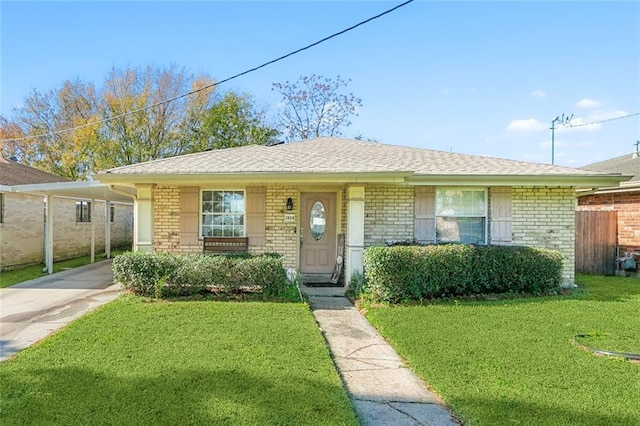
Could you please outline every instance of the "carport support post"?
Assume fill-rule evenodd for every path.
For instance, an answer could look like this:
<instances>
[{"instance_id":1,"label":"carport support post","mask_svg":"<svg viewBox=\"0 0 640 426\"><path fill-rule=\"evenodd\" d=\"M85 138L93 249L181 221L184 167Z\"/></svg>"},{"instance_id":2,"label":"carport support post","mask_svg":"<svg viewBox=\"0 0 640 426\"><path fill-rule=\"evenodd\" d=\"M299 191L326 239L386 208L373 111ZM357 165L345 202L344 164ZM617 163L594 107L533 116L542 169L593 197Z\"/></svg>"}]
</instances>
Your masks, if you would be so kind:
<instances>
[{"instance_id":1,"label":"carport support post","mask_svg":"<svg viewBox=\"0 0 640 426\"><path fill-rule=\"evenodd\" d=\"M90 251L91 263L95 263L95 224L96 220L95 213L95 200L91 199L90 207L91 209L91 244Z\"/></svg>"},{"instance_id":2,"label":"carport support post","mask_svg":"<svg viewBox=\"0 0 640 426\"><path fill-rule=\"evenodd\" d=\"M111 208L111 203L109 200L105 200L105 257L110 260L110 252L111 246L110 242L111 238L111 214L110 216Z\"/></svg>"},{"instance_id":3,"label":"carport support post","mask_svg":"<svg viewBox=\"0 0 640 426\"><path fill-rule=\"evenodd\" d=\"M134 202L134 251L153 252L153 230L154 224L153 219L153 196L154 184L137 184L137 197Z\"/></svg>"},{"instance_id":4,"label":"carport support post","mask_svg":"<svg viewBox=\"0 0 640 426\"><path fill-rule=\"evenodd\" d=\"M53 196L47 193L46 200L46 214L45 221L46 219L45 234L45 261L46 267L48 274L53 274L53 235L54 225L53 227L54 220L53 216L54 212L53 200Z\"/></svg>"},{"instance_id":5,"label":"carport support post","mask_svg":"<svg viewBox=\"0 0 640 426\"><path fill-rule=\"evenodd\" d=\"M345 280L348 285L353 272L363 273L364 230L365 188L362 186L353 186L348 188L348 197L347 226L348 232L346 248L346 261Z\"/></svg>"}]
</instances>

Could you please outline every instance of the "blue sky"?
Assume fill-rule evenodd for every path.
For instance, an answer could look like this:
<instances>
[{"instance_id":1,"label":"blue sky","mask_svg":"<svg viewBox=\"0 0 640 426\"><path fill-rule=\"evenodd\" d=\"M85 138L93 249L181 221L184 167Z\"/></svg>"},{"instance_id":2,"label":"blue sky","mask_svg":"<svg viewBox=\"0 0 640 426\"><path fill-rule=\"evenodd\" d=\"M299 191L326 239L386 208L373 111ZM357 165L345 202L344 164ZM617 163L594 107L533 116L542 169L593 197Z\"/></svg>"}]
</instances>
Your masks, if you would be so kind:
<instances>
[{"instance_id":1,"label":"blue sky","mask_svg":"<svg viewBox=\"0 0 640 426\"><path fill-rule=\"evenodd\" d=\"M360 134L386 143L547 163L551 161L551 120L562 113L573 114L572 124L581 124L640 112L640 2L445 2L417 1L355 30L281 62L225 84L220 88L247 92L274 111L279 100L270 84L313 74L352 79L349 90L362 99L363 106L344 133L348 138ZM0 6L1 41L0 112L7 117L31 90L47 91L77 77L99 85L112 67L177 64L194 73L205 73L218 81L318 40L402 2L355 1L298 2L160 2L61 2L1 1ZM578 166L632 152L634 142L640 138L640 116L594 125L556 130L555 164Z\"/></svg>"}]
</instances>

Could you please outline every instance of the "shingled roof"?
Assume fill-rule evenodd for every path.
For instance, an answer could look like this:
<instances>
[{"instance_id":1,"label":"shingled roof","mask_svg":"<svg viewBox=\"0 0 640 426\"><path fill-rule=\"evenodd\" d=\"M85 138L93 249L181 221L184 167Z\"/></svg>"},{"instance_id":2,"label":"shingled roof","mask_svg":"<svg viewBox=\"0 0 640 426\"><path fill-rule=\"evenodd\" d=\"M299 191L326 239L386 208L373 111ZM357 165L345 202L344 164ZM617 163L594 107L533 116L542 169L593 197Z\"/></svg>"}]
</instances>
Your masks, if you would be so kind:
<instances>
[{"instance_id":1,"label":"shingled roof","mask_svg":"<svg viewBox=\"0 0 640 426\"><path fill-rule=\"evenodd\" d=\"M12 186L16 185L48 183L65 182L70 182L69 179L53 174L25 165L0 157L0 185Z\"/></svg>"},{"instance_id":2,"label":"shingled roof","mask_svg":"<svg viewBox=\"0 0 640 426\"><path fill-rule=\"evenodd\" d=\"M629 153L629 154L594 163L581 167L581 169L589 171L594 171L614 173L620 173L624 175L630 175L634 176L626 183L640 183L640 156Z\"/></svg>"},{"instance_id":3,"label":"shingled roof","mask_svg":"<svg viewBox=\"0 0 640 426\"><path fill-rule=\"evenodd\" d=\"M581 176L610 175L610 173L595 172L545 164L532 163L489 157L468 155L410 147L344 139L324 137L302 141L272 146L251 145L243 147L215 150L151 161L112 169L98 173L98 179L105 175L142 175L199 174L315 173L406 173L415 176L444 175L463 175L546 176L550 175L565 176Z\"/></svg>"}]
</instances>

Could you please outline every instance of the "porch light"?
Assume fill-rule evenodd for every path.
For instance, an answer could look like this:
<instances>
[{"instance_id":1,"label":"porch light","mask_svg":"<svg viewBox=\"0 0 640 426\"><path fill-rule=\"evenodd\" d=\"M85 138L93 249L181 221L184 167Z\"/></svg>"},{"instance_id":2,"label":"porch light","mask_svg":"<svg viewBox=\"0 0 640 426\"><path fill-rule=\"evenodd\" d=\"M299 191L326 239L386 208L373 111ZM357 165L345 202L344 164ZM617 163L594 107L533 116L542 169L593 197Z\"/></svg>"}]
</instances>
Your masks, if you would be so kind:
<instances>
[{"instance_id":1,"label":"porch light","mask_svg":"<svg viewBox=\"0 0 640 426\"><path fill-rule=\"evenodd\" d=\"M289 197L286 202L286 210L288 211L292 211L293 209L293 201L291 197Z\"/></svg>"}]
</instances>

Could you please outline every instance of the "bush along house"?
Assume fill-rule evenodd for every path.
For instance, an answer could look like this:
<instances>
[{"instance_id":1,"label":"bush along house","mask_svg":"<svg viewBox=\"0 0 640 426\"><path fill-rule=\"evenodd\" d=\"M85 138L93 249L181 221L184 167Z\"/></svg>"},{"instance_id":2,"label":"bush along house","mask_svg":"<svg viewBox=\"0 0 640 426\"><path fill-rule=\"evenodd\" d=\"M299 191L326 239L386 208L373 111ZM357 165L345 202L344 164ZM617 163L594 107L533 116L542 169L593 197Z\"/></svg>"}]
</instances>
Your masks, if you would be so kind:
<instances>
[{"instance_id":1,"label":"bush along house","mask_svg":"<svg viewBox=\"0 0 640 426\"><path fill-rule=\"evenodd\" d=\"M619 185L626 178L618 174L580 170L570 168L345 139L323 137L309 140L270 146L253 145L195 153L116 168L96 173L94 179L116 190L136 191L134 250L185 253L202 253L205 241L222 244L235 244L236 249L255 253L276 252L282 255L286 267L298 269L307 281L328 279L336 269L336 264L344 262L343 275L348 282L352 272L362 272L362 254L365 247L407 240L429 243L463 243L520 245L557 249L564 255L563 278L568 285L574 281L574 226L577 189Z\"/></svg>"}]
</instances>

